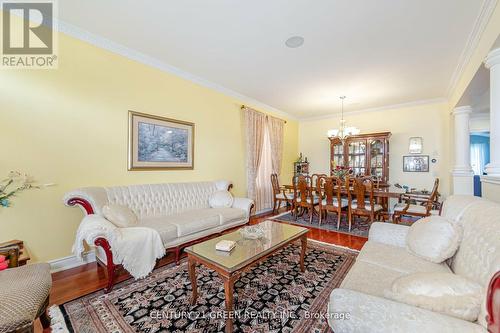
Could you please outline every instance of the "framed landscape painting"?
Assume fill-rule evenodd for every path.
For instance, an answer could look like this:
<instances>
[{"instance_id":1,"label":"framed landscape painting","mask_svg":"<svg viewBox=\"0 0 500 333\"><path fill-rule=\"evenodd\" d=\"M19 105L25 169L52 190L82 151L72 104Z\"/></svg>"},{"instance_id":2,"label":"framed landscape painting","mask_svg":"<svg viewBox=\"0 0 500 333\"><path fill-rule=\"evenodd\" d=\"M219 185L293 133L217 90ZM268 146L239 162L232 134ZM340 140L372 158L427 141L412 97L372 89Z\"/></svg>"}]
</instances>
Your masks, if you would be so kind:
<instances>
[{"instance_id":1,"label":"framed landscape painting","mask_svg":"<svg viewBox=\"0 0 500 333\"><path fill-rule=\"evenodd\" d=\"M179 169L193 169L194 165L194 123L182 121L151 115L129 111L129 135L128 170L156 170Z\"/></svg>"},{"instance_id":2,"label":"framed landscape painting","mask_svg":"<svg viewBox=\"0 0 500 333\"><path fill-rule=\"evenodd\" d=\"M414 155L412 156L403 156L403 171L406 172L429 172L429 156L427 155Z\"/></svg>"}]
</instances>

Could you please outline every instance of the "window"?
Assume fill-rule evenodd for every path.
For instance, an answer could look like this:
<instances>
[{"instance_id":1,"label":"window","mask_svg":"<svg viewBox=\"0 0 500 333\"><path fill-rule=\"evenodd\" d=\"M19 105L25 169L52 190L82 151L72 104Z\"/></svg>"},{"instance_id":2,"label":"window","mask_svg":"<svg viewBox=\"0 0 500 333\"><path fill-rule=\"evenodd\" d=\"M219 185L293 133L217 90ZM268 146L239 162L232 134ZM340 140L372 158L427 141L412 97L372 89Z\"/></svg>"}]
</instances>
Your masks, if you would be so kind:
<instances>
[{"instance_id":1,"label":"window","mask_svg":"<svg viewBox=\"0 0 500 333\"><path fill-rule=\"evenodd\" d=\"M470 151L471 165L475 175L483 175L485 170L485 166L489 163L489 143L490 139L489 137L489 133L482 133L480 134L475 134L470 136L470 140L471 144L470 147Z\"/></svg>"}]
</instances>

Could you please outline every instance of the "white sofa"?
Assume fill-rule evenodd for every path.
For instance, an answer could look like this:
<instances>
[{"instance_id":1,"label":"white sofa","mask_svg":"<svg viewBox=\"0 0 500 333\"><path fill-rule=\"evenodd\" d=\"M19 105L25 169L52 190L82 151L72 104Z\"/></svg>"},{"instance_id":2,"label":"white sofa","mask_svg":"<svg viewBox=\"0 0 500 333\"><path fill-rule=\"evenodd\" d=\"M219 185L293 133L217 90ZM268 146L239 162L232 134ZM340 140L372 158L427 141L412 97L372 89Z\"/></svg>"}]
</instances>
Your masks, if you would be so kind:
<instances>
[{"instance_id":1,"label":"white sofa","mask_svg":"<svg viewBox=\"0 0 500 333\"><path fill-rule=\"evenodd\" d=\"M411 255L406 249L406 237L409 227L387 223L374 223L370 228L368 240L360 252L354 264L340 286L331 293L328 309L328 322L335 333L354 332L358 333L369 332L418 332L435 333L487 332L485 303L488 284L494 273L500 270L500 205L483 199L467 196L451 196L444 202L442 215L462 226L463 234L459 249L454 256L444 263L436 264ZM384 298L384 290L390 288L393 281L398 277L417 272L452 272L476 282L484 287L483 304L478 321L474 323L398 302Z\"/></svg>"},{"instance_id":2,"label":"white sofa","mask_svg":"<svg viewBox=\"0 0 500 333\"><path fill-rule=\"evenodd\" d=\"M64 201L67 206L80 206L86 215L94 214L102 217L102 207L107 204L115 204L126 205L138 216L139 226L148 227L157 230L167 251L174 252L177 263L182 248L199 240L248 223L253 200L245 198L235 198L232 207L226 208L210 208L209 199L214 192L221 190L229 190L231 186L230 181L221 181L153 184L109 187L89 187L76 189L65 194ZM101 240L98 245L96 252L98 261L114 271L113 263L108 266L108 261L112 261L112 256L105 252L110 251L109 245Z\"/></svg>"}]
</instances>

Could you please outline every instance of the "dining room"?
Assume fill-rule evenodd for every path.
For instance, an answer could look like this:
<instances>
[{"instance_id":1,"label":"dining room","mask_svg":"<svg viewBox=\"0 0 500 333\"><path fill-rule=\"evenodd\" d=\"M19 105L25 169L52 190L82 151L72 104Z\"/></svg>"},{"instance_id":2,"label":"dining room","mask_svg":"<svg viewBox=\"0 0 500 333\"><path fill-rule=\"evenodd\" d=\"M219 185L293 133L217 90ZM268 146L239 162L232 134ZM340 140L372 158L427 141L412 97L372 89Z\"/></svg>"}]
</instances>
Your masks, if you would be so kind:
<instances>
[{"instance_id":1,"label":"dining room","mask_svg":"<svg viewBox=\"0 0 500 333\"><path fill-rule=\"evenodd\" d=\"M270 194L272 200L261 200L260 212L272 210L273 220L315 228L324 233L339 233L352 238L367 237L372 222L379 221L410 225L419 218L431 215L439 215L442 201L451 193L450 188L448 163L452 157L449 149L447 104L439 100L417 105L408 104L378 109L357 110L344 95L339 100L340 110L327 117L306 119L299 123L299 157L287 167L293 168L293 176L279 174L266 167L266 138L264 144L257 182L257 192L261 196Z\"/></svg>"}]
</instances>

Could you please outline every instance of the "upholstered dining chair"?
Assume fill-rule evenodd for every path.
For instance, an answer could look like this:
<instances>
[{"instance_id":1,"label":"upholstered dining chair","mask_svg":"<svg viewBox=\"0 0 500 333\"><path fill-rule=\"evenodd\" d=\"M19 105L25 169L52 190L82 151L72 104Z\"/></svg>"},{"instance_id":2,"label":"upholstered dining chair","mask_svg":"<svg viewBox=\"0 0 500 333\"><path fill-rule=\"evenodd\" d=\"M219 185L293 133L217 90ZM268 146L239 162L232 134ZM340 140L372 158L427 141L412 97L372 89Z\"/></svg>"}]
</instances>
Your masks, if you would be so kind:
<instances>
[{"instance_id":1,"label":"upholstered dining chair","mask_svg":"<svg viewBox=\"0 0 500 333\"><path fill-rule=\"evenodd\" d=\"M271 180L273 192L273 215L278 209L278 212L281 207L282 202L288 203L291 207L293 204L293 193L288 192L285 188L280 186L279 181L278 175L276 173L272 173L274 174L271 174Z\"/></svg>"},{"instance_id":2,"label":"upholstered dining chair","mask_svg":"<svg viewBox=\"0 0 500 333\"><path fill-rule=\"evenodd\" d=\"M337 214L337 229L339 229L341 220L341 215L342 209L348 206L348 200L341 198L341 194L342 190L343 182L340 178L336 177L327 177L325 174L319 177L316 185L318 194L322 192L322 196L318 202L319 214L319 226L322 222L323 213L326 221L329 212L333 212Z\"/></svg>"},{"instance_id":3,"label":"upholstered dining chair","mask_svg":"<svg viewBox=\"0 0 500 333\"><path fill-rule=\"evenodd\" d=\"M368 176L369 177L346 177L346 185L348 197L348 217L349 231L351 231L352 225L352 216L364 216L368 218L372 224L375 220L375 218L379 219L383 208L380 204L376 203L374 196L374 188L375 186L372 178Z\"/></svg>"},{"instance_id":4,"label":"upholstered dining chair","mask_svg":"<svg viewBox=\"0 0 500 333\"><path fill-rule=\"evenodd\" d=\"M432 215L438 215L440 214L439 210L433 209L437 202L437 199L439 195L438 188L439 190L439 178L436 178L431 193L427 196L407 194L402 195L402 200L406 202L402 203L399 203L394 207L393 220L394 223L400 223L402 216L425 217Z\"/></svg>"},{"instance_id":5,"label":"upholstered dining chair","mask_svg":"<svg viewBox=\"0 0 500 333\"><path fill-rule=\"evenodd\" d=\"M311 176L300 175L292 179L294 191L293 192L293 208L295 220L297 220L299 213L299 209L302 210L299 215L303 215L306 209L309 214L309 222L312 223L313 214L315 213L314 207L319 203L319 197L315 195L315 188L311 185L312 181Z\"/></svg>"},{"instance_id":6,"label":"upholstered dining chair","mask_svg":"<svg viewBox=\"0 0 500 333\"><path fill-rule=\"evenodd\" d=\"M320 197L322 197L322 188L317 186L318 182L321 177L327 177L327 175L325 174L312 174L311 177L311 185L314 189L313 195L319 198Z\"/></svg>"}]
</instances>

